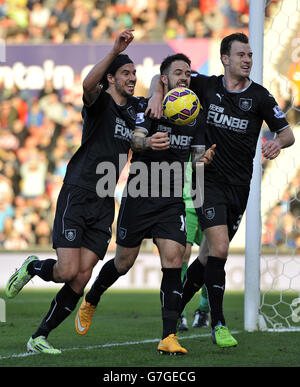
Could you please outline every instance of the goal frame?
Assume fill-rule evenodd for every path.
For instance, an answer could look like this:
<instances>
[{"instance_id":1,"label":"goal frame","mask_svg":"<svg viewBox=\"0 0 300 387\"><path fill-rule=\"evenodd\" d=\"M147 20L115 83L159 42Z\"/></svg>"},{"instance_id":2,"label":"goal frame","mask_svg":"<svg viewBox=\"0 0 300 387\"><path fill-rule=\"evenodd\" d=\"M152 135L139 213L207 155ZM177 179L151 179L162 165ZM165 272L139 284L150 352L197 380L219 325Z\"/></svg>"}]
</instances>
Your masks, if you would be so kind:
<instances>
[{"instance_id":1,"label":"goal frame","mask_svg":"<svg viewBox=\"0 0 300 387\"><path fill-rule=\"evenodd\" d=\"M256 148L256 153L253 164L253 174L250 186L250 192L246 210L245 262L245 282L244 305L244 329L249 332L254 331L259 329L260 286L260 269L261 247L261 186L262 170L261 157L262 131L261 129ZM264 33L265 7L265 1L259 0L250 0L249 5L249 40L254 59L251 73L251 77L256 83L263 84L263 55Z\"/></svg>"},{"instance_id":2,"label":"goal frame","mask_svg":"<svg viewBox=\"0 0 300 387\"><path fill-rule=\"evenodd\" d=\"M250 192L246 210L245 257L245 280L244 303L244 329L249 332L261 330L281 332L286 331L300 331L299 324L293 327L287 320L291 317L292 321L296 323L300 321L300 306L295 309L291 309L300 303L300 295L296 298L291 303L284 300L284 293L287 294L286 290L280 291L280 301L273 305L269 305L263 301L261 302L261 264L264 259L261 254L262 232L262 210L261 206L262 200L261 192L262 182L262 157L261 153L262 137L262 129L259 135L253 166L253 174L250 186ZM264 47L264 43L267 36L265 34L265 8L268 2L267 0L249 0L249 40L253 53L254 60L250 78L259 84L263 85ZM276 323L262 312L264 306L274 307L280 303L288 305L291 315L287 317L283 317L288 326L284 327L281 323ZM293 277L288 277L289 283L288 291L294 289L290 285ZM272 328L268 328L267 322L271 324ZM282 1L281 5L288 5ZM263 300L266 293L262 293ZM294 254L290 259L295 259ZM297 7L296 12L300 11ZM298 264L300 263L299 259L297 259Z\"/></svg>"}]
</instances>

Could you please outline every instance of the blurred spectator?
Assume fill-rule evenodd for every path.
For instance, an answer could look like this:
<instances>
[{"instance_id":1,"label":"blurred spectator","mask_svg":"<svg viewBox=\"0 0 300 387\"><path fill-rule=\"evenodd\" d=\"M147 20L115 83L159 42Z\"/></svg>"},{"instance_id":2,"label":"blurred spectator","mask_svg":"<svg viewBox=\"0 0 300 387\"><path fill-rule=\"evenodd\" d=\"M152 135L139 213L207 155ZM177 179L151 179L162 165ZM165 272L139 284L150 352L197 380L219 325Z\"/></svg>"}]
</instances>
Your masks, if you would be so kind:
<instances>
[{"instance_id":1,"label":"blurred spectator","mask_svg":"<svg viewBox=\"0 0 300 387\"><path fill-rule=\"evenodd\" d=\"M0 128L3 129L12 129L14 121L18 119L19 117L18 112L12 103L12 99L8 99L2 101L0 113Z\"/></svg>"},{"instance_id":2,"label":"blurred spectator","mask_svg":"<svg viewBox=\"0 0 300 387\"><path fill-rule=\"evenodd\" d=\"M42 110L48 118L55 122L59 124L63 124L66 114L66 109L64 105L60 100L58 94L54 92L40 98L39 103L39 105Z\"/></svg>"},{"instance_id":3,"label":"blurred spectator","mask_svg":"<svg viewBox=\"0 0 300 387\"><path fill-rule=\"evenodd\" d=\"M135 27L137 40L160 40L164 37L168 39L171 34L166 31L169 21L176 19L180 25L175 30L178 34L178 38L187 37L194 37L194 32L189 14L193 9L200 13L195 22L201 21L207 31L213 36L218 36L226 35L226 28L233 29L245 28L248 24L249 0L126 0L122 1L104 0L57 0L43 0L39 1L23 1L19 2L7 1L5 5L0 6L0 27L3 32L3 36L9 42L18 42L31 41L37 43L48 41L58 44L67 41L74 43L79 43L90 40L102 40L113 39L121 29ZM204 33L198 33L200 37Z\"/></svg>"},{"instance_id":4,"label":"blurred spectator","mask_svg":"<svg viewBox=\"0 0 300 387\"><path fill-rule=\"evenodd\" d=\"M38 1L33 4L31 11L29 15L29 22L31 26L36 27L37 27L43 30L47 26L50 15L50 10L41 3L43 2Z\"/></svg>"},{"instance_id":5,"label":"blurred spectator","mask_svg":"<svg viewBox=\"0 0 300 387\"><path fill-rule=\"evenodd\" d=\"M43 123L44 117L44 113L39 104L39 100L37 99L33 99L31 107L30 107L28 112L26 125L29 126L33 125L34 126L41 126Z\"/></svg>"},{"instance_id":6,"label":"blurred spectator","mask_svg":"<svg viewBox=\"0 0 300 387\"><path fill-rule=\"evenodd\" d=\"M20 168L21 182L21 195L26 198L31 197L36 197L40 196L45 192L46 184L47 162L42 153L40 157L29 159L23 163Z\"/></svg>"},{"instance_id":7,"label":"blurred spectator","mask_svg":"<svg viewBox=\"0 0 300 387\"><path fill-rule=\"evenodd\" d=\"M264 229L262 237L262 243L266 246L284 246L290 248L296 248L299 241L300 231L300 167L296 174L289 184L287 188L282 195L281 199L270 211L264 226Z\"/></svg>"},{"instance_id":8,"label":"blurred spectator","mask_svg":"<svg viewBox=\"0 0 300 387\"><path fill-rule=\"evenodd\" d=\"M14 209L12 205L7 203L3 200L0 200L0 233L3 234L5 230L5 223L8 217L12 219L14 216Z\"/></svg>"}]
</instances>

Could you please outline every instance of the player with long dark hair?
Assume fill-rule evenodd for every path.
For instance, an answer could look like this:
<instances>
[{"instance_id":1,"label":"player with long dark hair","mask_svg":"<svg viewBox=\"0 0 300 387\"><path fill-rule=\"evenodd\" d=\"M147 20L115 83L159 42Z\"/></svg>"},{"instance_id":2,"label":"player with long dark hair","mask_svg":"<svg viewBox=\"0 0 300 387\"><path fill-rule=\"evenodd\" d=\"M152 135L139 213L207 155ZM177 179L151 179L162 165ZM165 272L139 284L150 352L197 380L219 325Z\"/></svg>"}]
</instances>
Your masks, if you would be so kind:
<instances>
[{"instance_id":1,"label":"player with long dark hair","mask_svg":"<svg viewBox=\"0 0 300 387\"><path fill-rule=\"evenodd\" d=\"M128 29L118 35L110 52L98 63L94 66L83 81L83 129L81 145L69 162L63 184L57 202L53 233L53 246L57 254L57 260L53 259L40 260L35 256L29 256L18 271L10 277L6 287L6 295L11 298L16 296L35 274L45 281L51 281L64 284L52 301L48 312L37 329L30 338L27 344L28 351L55 354L62 352L48 343L47 338L50 332L65 320L75 308L79 300L97 262L104 258L111 236L111 226L114 219L115 206L113 192L121 170L126 163L136 119L136 110L141 99L133 97L136 81L136 70L133 62L126 54L121 54L133 40L133 29ZM105 177L105 168L108 162L112 166L114 173L110 180L111 192L105 192L99 188L99 181Z\"/></svg>"}]
</instances>

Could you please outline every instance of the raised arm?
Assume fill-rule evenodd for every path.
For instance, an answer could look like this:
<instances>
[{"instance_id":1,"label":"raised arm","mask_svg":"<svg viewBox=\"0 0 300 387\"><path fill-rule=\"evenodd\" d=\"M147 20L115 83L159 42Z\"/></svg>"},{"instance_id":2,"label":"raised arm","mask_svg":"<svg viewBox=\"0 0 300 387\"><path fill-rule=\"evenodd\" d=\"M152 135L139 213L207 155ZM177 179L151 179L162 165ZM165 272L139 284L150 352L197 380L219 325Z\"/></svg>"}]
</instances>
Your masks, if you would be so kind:
<instances>
[{"instance_id":1,"label":"raised arm","mask_svg":"<svg viewBox=\"0 0 300 387\"><path fill-rule=\"evenodd\" d=\"M109 66L117 56L119 54L125 50L132 41L134 37L132 32L135 30L131 29L127 29L118 35L114 43L112 50L99 62L93 67L85 78L83 82L83 87L84 97L87 103L92 103L101 90L100 80L101 80Z\"/></svg>"},{"instance_id":2,"label":"raised arm","mask_svg":"<svg viewBox=\"0 0 300 387\"><path fill-rule=\"evenodd\" d=\"M148 106L145 112L146 116L150 111L150 117L154 119L160 119L162 115L162 103L164 94L163 85L160 79L160 75L155 75L152 79L148 94L150 98L148 104Z\"/></svg>"}]
</instances>

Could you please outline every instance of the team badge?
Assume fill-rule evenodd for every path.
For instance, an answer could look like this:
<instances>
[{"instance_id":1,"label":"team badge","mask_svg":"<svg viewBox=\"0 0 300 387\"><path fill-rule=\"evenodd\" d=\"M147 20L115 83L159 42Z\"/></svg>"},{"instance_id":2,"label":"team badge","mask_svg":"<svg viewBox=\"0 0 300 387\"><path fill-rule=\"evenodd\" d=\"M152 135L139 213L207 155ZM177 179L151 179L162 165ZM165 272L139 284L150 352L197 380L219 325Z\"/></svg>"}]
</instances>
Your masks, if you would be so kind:
<instances>
[{"instance_id":1,"label":"team badge","mask_svg":"<svg viewBox=\"0 0 300 387\"><path fill-rule=\"evenodd\" d=\"M66 229L65 232L65 238L69 241L71 242L75 240L76 236L76 229Z\"/></svg>"},{"instance_id":2,"label":"team badge","mask_svg":"<svg viewBox=\"0 0 300 387\"><path fill-rule=\"evenodd\" d=\"M136 113L135 109L131 106L130 105L127 109L127 111L130 117L134 120L136 120Z\"/></svg>"},{"instance_id":3,"label":"team badge","mask_svg":"<svg viewBox=\"0 0 300 387\"><path fill-rule=\"evenodd\" d=\"M119 238L123 240L124 239L125 239L127 233L127 229L120 227L119 230L118 235L119 233Z\"/></svg>"},{"instance_id":4,"label":"team badge","mask_svg":"<svg viewBox=\"0 0 300 387\"><path fill-rule=\"evenodd\" d=\"M215 214L215 210L212 206L212 208L209 208L205 209L204 213L206 218L209 220L212 220L214 218Z\"/></svg>"},{"instance_id":5,"label":"team badge","mask_svg":"<svg viewBox=\"0 0 300 387\"><path fill-rule=\"evenodd\" d=\"M239 103L239 108L244 111L249 111L251 109L252 105L252 99L250 98L240 98Z\"/></svg>"}]
</instances>

